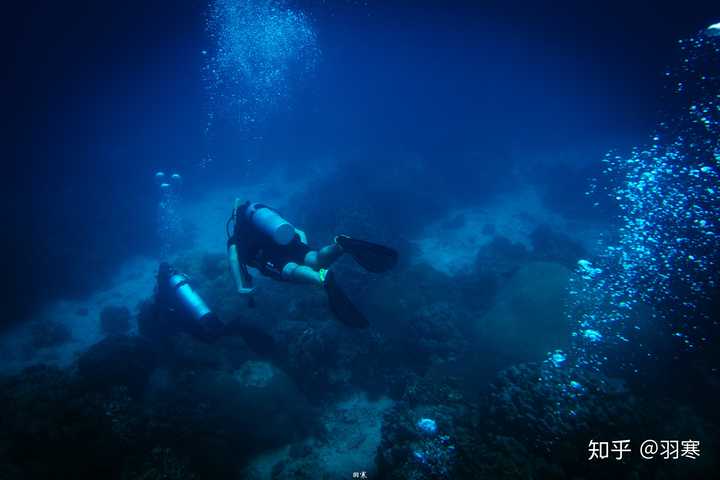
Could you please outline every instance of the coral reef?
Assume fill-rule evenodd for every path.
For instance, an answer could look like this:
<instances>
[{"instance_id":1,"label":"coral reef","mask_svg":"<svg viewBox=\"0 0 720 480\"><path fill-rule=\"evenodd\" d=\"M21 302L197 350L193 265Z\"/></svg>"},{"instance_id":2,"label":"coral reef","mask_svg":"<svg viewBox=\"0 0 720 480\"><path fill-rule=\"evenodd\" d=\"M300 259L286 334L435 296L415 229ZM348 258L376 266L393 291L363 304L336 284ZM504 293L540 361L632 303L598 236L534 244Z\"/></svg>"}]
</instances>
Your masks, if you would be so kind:
<instances>
[{"instance_id":1,"label":"coral reef","mask_svg":"<svg viewBox=\"0 0 720 480\"><path fill-rule=\"evenodd\" d=\"M234 475L251 454L292 442L308 434L314 427L314 411L288 376L267 362L247 361L234 371L222 371L213 369L170 372L162 378L156 378L148 394L150 425L156 435L173 441L165 443L173 448L198 471L211 472L224 478Z\"/></svg>"},{"instance_id":2,"label":"coral reef","mask_svg":"<svg viewBox=\"0 0 720 480\"><path fill-rule=\"evenodd\" d=\"M338 275L371 321L371 329L350 330L331 318L323 290L258 280L257 305L253 309L235 293L223 257L188 254L175 264L225 323L223 335L210 341L198 335L181 312L164 309L151 298L139 305L138 335L110 335L85 351L71 370L37 367L0 381L0 408L17 414L0 418L0 475L8 479L60 477L121 479L284 478L336 478L374 455L376 465L358 465L357 469L385 479L500 478L603 478L620 473L616 464L589 465L586 459L588 439L658 437L697 435L708 454L692 465L665 465L634 460L623 466L623 474L677 478L703 475L716 467L713 437L716 426L687 406L637 394L643 390L588 369L575 368L575 358L561 350L570 332L562 308L568 272L560 256L568 239L543 231L533 251L499 238L478 255L478 271L452 277L425 265L402 264L391 273L368 281L349 260L339 264ZM557 262L535 261L539 258L554 258Z\"/></svg>"},{"instance_id":3,"label":"coral reef","mask_svg":"<svg viewBox=\"0 0 720 480\"><path fill-rule=\"evenodd\" d=\"M711 450L717 442L710 432L716 425L701 423L691 408L666 403L661 399L637 396L628 390L622 381L585 370L556 367L551 361L516 365L501 372L489 390L472 402L461 393L456 380L421 379L409 385L403 397L384 418L382 440L376 459L381 479L420 479L453 478L461 479L504 478L513 479L536 478L607 478L614 475L622 475L628 478L702 478L716 467L718 460L710 451L701 462L651 463L636 455L624 462L588 463L588 444L590 440L629 438L636 442L646 438L684 438L688 430ZM423 428L423 419L435 422L436 431Z\"/></svg>"},{"instance_id":4,"label":"coral reef","mask_svg":"<svg viewBox=\"0 0 720 480\"><path fill-rule=\"evenodd\" d=\"M94 390L106 390L118 385L126 386L130 392L137 394L142 391L156 363L156 354L149 342L138 336L115 335L106 338L94 345L81 356L78 361L78 372L81 378L85 380L89 389Z\"/></svg>"},{"instance_id":5,"label":"coral reef","mask_svg":"<svg viewBox=\"0 0 720 480\"><path fill-rule=\"evenodd\" d=\"M197 480L199 477L192 473L184 461L178 457L176 453L170 448L157 447L152 449L149 455L141 456L137 461L140 465L127 467L123 473L122 480Z\"/></svg>"},{"instance_id":6,"label":"coral reef","mask_svg":"<svg viewBox=\"0 0 720 480\"><path fill-rule=\"evenodd\" d=\"M417 379L408 385L401 400L384 416L381 445L378 449L376 460L381 478L396 479L456 478L459 457L458 445L459 419L471 413L463 396L456 387L447 382L428 381Z\"/></svg>"},{"instance_id":7,"label":"coral reef","mask_svg":"<svg viewBox=\"0 0 720 480\"><path fill-rule=\"evenodd\" d=\"M130 412L130 401L120 388L103 395L94 395L83 388L71 374L55 368L36 366L17 376L2 380L0 387L0 409L13 414L0 416L0 457L7 461L2 463L21 472L17 478L29 479L52 478L117 478L118 460L131 447L135 438L114 433L140 429L139 411ZM124 415L115 415L124 410Z\"/></svg>"}]
</instances>

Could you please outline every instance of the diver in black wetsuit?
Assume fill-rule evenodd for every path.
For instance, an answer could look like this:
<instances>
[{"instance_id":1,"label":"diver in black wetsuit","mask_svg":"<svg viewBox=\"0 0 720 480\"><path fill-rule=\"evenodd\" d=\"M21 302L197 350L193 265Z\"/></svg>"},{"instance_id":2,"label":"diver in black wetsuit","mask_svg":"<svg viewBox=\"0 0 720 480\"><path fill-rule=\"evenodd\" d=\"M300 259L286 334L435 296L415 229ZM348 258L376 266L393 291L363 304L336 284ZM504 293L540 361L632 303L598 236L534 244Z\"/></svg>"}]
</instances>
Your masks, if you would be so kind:
<instances>
[{"instance_id":1,"label":"diver in black wetsuit","mask_svg":"<svg viewBox=\"0 0 720 480\"><path fill-rule=\"evenodd\" d=\"M332 274L327 268L343 254L348 253L367 270L378 273L391 269L397 262L397 252L390 248L340 235L336 237L334 243L319 249L309 247L306 234L282 218L277 211L265 205L237 200L227 224L228 240L227 244L230 267L238 292L251 298L255 290L247 266L255 268L264 275L276 280L321 286L326 290L331 308L340 322L356 327L365 327L369 323L351 303L337 285ZM228 228L234 223L232 231Z\"/></svg>"},{"instance_id":2,"label":"diver in black wetsuit","mask_svg":"<svg viewBox=\"0 0 720 480\"><path fill-rule=\"evenodd\" d=\"M240 295L251 295L254 291L251 278L247 270L247 265L256 268L264 275L279 280L319 285L324 283L328 267L343 254L342 248L337 242L315 251L308 246L307 237L304 232L283 221L276 211L265 205L247 202L240 204L236 201L236 207L233 214L234 228L228 239L228 252L231 269ZM259 212L264 213L263 209L269 211L268 219L265 223L273 223L269 226L275 231L264 231L254 221Z\"/></svg>"}]
</instances>

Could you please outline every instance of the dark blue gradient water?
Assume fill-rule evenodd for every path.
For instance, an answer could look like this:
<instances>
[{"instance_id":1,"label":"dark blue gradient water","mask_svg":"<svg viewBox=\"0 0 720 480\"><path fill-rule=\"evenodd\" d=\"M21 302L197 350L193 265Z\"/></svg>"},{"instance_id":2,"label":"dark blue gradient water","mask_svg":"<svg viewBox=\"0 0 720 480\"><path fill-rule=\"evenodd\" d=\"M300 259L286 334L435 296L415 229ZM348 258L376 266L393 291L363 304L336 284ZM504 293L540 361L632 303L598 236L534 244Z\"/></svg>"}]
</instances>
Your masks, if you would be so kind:
<instances>
[{"instance_id":1,"label":"dark blue gradient water","mask_svg":"<svg viewBox=\"0 0 720 480\"><path fill-rule=\"evenodd\" d=\"M717 468L717 324L720 61L719 10L709 2L669 4L503 2L216 0L204 2L40 3L7 11L6 159L2 193L5 270L0 323L0 407L16 413L0 420L0 478L362 478L605 478L610 475L674 478L710 477ZM236 198L269 204L321 248L342 233L397 249L400 261L389 273L366 273L347 253L330 271L371 326L359 331L340 323L322 288L272 281L251 268L257 290L252 303L239 296L228 266L226 225ZM171 262L217 315L221 332L209 340L180 308L167 308L158 262ZM647 440L700 441L700 457L689 454L647 460L639 448ZM629 459L590 459L589 442L628 439L633 449Z\"/></svg>"}]
</instances>

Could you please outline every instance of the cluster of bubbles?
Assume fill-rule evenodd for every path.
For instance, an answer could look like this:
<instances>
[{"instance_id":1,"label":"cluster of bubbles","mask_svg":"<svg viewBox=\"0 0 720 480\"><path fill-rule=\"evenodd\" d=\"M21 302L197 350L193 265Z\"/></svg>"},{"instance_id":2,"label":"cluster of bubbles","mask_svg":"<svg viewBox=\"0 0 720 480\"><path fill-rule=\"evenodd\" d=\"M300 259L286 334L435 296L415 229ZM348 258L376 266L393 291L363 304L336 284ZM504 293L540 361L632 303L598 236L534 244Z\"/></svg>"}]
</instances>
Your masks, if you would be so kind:
<instances>
[{"instance_id":1,"label":"cluster of bubbles","mask_svg":"<svg viewBox=\"0 0 720 480\"><path fill-rule=\"evenodd\" d=\"M608 154L605 159L604 175L608 182L606 192L620 209L620 227L615 238L606 244L596 266L585 260L580 261L571 292L570 313L578 323L576 344L583 361L594 366L605 362L607 355L600 346L612 348L616 342L632 342L632 337L641 338L642 315L651 317L653 329L666 331L679 340L686 349L693 349L708 341L710 330L714 327L709 308L720 277L720 37L713 35L714 27L678 44L682 59L679 65L665 74L669 82L668 112L647 146L635 149L627 156ZM638 307L645 309L647 313L639 314Z\"/></svg>"},{"instance_id":2,"label":"cluster of bubbles","mask_svg":"<svg viewBox=\"0 0 720 480\"><path fill-rule=\"evenodd\" d=\"M169 257L176 247L179 238L182 232L182 221L179 213L180 189L182 182L182 178L179 174L174 173L168 177L164 172L159 171L155 175L155 180L160 190L160 200L158 206L158 236L160 240L160 261L168 261Z\"/></svg>"},{"instance_id":3,"label":"cluster of bubbles","mask_svg":"<svg viewBox=\"0 0 720 480\"><path fill-rule=\"evenodd\" d=\"M281 102L285 101L288 97L293 80L299 81L313 73L320 56L316 35L310 21L302 12L292 9L283 0L213 0L209 7L207 18L207 29L213 46L210 50L202 52L205 57L204 74L209 104L208 134L218 116L225 117L245 128L262 120Z\"/></svg>"},{"instance_id":4,"label":"cluster of bubbles","mask_svg":"<svg viewBox=\"0 0 720 480\"><path fill-rule=\"evenodd\" d=\"M600 372L608 364L638 373L642 359L658 357L646 330L668 338L683 350L694 350L709 342L719 326L712 314L712 296L717 294L720 271L720 41L718 24L688 40L678 42L682 59L677 67L665 73L669 84L666 117L644 148L636 148L628 156L609 154L604 158L606 186L601 189L595 182L588 195L606 193L619 208L619 230L601 240L600 254L592 260L580 260L569 287L568 318L575 327L571 352L551 351L545 363L559 374L546 376L545 381L552 382L561 372L582 370ZM568 403L584 393L581 383L566 382L561 386L567 393Z\"/></svg>"}]
</instances>

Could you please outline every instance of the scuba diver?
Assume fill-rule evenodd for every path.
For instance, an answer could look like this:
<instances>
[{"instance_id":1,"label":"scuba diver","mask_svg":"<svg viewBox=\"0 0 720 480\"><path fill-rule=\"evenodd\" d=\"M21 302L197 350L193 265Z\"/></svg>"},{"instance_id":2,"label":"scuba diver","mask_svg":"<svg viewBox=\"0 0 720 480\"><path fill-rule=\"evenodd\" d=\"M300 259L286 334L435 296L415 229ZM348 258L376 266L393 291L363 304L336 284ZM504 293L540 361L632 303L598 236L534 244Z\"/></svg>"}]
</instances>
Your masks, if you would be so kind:
<instances>
[{"instance_id":1,"label":"scuba diver","mask_svg":"<svg viewBox=\"0 0 720 480\"><path fill-rule=\"evenodd\" d=\"M177 212L179 192L183 180L179 173L168 175L159 170L153 177L160 190L159 215L159 230L161 242L160 255L160 263L157 273L154 300L145 311L145 315L138 325L141 334L148 339L161 339L173 332L184 332L201 339L211 341L223 335L225 326L218 317L208 306L191 284L191 279L185 274L175 269L167 260L173 250L175 240L180 230L180 218Z\"/></svg>"},{"instance_id":2,"label":"scuba diver","mask_svg":"<svg viewBox=\"0 0 720 480\"><path fill-rule=\"evenodd\" d=\"M225 326L191 285L189 277L177 270L167 262L161 262L158 270L155 294L155 304L159 306L158 317L153 323L153 327L160 330L160 334L164 335L171 331L180 330L202 339L211 340L220 336L223 332Z\"/></svg>"},{"instance_id":3,"label":"scuba diver","mask_svg":"<svg viewBox=\"0 0 720 480\"><path fill-rule=\"evenodd\" d=\"M326 291L330 308L338 320L351 327L362 328L369 326L366 318L350 301L338 285L329 267L345 253L351 255L357 263L370 272L381 273L393 268L397 262L398 253L391 248L341 235L336 236L333 243L318 249L310 247L305 233L288 222L274 209L265 205L236 199L233 211L226 225L228 257L231 271L238 293L249 298L251 307L255 290L247 267L253 267L265 276L281 281L319 286Z\"/></svg>"}]
</instances>

